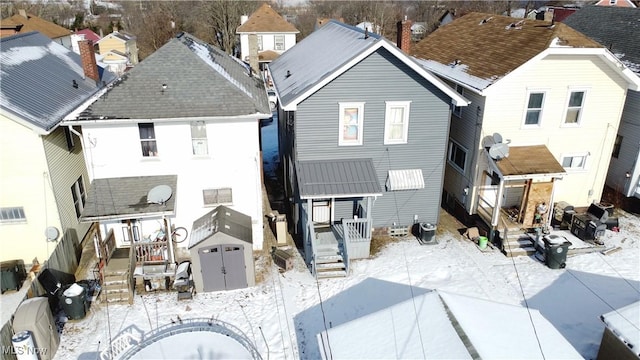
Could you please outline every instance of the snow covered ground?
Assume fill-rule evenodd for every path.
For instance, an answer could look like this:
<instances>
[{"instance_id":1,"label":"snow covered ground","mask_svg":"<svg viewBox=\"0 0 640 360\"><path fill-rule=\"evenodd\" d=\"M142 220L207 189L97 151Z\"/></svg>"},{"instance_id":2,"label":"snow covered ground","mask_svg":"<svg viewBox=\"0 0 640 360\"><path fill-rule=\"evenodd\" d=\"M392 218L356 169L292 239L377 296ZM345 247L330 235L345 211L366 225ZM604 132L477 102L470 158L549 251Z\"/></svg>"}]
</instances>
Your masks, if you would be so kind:
<instances>
[{"instance_id":1,"label":"snow covered ground","mask_svg":"<svg viewBox=\"0 0 640 360\"><path fill-rule=\"evenodd\" d=\"M352 274L348 278L328 279L316 282L298 257L295 269L280 273L274 265L265 281L252 288L223 292L197 293L192 300L178 300L175 292L157 292L136 294L134 306L95 304L82 320L70 321L65 324L55 359L95 359L108 342L124 330L145 333L181 318L212 318L232 324L251 340L264 359L320 359L321 355L317 337L324 330L365 316L407 299L393 292L400 285L408 285L417 293L425 293L430 289L536 309L556 328L585 359L596 358L604 326L598 316L640 300L640 221L637 216L621 213L619 233L607 231L604 240L607 247L618 247L622 249L605 255L599 252L569 256L566 269L550 269L533 257L508 258L496 250L481 251L475 244L455 232L437 231L437 245L421 245L413 238L389 244L376 258L352 262ZM362 329L353 336L365 336L367 329Z\"/></svg>"}]
</instances>

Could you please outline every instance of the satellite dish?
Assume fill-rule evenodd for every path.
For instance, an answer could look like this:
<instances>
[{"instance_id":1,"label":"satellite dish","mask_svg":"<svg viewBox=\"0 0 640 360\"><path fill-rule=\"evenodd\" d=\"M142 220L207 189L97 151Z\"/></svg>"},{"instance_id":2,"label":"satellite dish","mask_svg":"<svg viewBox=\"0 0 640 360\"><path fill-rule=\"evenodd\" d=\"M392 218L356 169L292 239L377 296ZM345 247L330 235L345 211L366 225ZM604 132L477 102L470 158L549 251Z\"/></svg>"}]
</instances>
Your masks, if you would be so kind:
<instances>
[{"instance_id":1,"label":"satellite dish","mask_svg":"<svg viewBox=\"0 0 640 360\"><path fill-rule=\"evenodd\" d=\"M496 144L504 142L503 141L503 137L498 133L494 133L493 136L494 141Z\"/></svg>"},{"instance_id":2,"label":"satellite dish","mask_svg":"<svg viewBox=\"0 0 640 360\"><path fill-rule=\"evenodd\" d=\"M47 241L53 242L57 240L59 236L59 231L56 227L50 226L45 229L45 235L47 239Z\"/></svg>"},{"instance_id":3,"label":"satellite dish","mask_svg":"<svg viewBox=\"0 0 640 360\"><path fill-rule=\"evenodd\" d=\"M147 198L147 202L150 203L163 205L169 200L172 195L172 190L170 186L166 185L158 185L151 189L148 193Z\"/></svg>"},{"instance_id":4,"label":"satellite dish","mask_svg":"<svg viewBox=\"0 0 640 360\"><path fill-rule=\"evenodd\" d=\"M496 143L490 147L488 151L491 158L495 160L500 160L509 156L509 149L508 144L504 143Z\"/></svg>"}]
</instances>

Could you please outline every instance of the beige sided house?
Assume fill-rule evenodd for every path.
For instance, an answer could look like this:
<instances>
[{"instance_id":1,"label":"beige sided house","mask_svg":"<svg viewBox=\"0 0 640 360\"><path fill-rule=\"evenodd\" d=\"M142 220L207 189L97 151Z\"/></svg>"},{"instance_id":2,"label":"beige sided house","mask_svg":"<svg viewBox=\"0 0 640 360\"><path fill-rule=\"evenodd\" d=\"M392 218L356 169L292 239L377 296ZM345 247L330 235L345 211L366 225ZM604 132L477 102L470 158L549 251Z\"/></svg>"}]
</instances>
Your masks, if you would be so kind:
<instances>
[{"instance_id":1,"label":"beige sided house","mask_svg":"<svg viewBox=\"0 0 640 360\"><path fill-rule=\"evenodd\" d=\"M136 37L120 32L116 28L112 33L105 36L96 43L98 46L98 54L105 56L110 56L110 60L116 60L111 58L115 54L121 56L123 55L127 57L128 61L128 65L135 66L138 62L138 51ZM114 54L110 54L111 51Z\"/></svg>"},{"instance_id":2,"label":"beige sided house","mask_svg":"<svg viewBox=\"0 0 640 360\"><path fill-rule=\"evenodd\" d=\"M585 207L600 201L627 91L640 89L640 79L606 48L564 24L478 13L471 13L441 27L417 44L411 52L423 66L446 81L472 103L466 108L453 107L448 146L443 199L446 207L457 210L461 214L478 214L490 227L491 235L510 229L534 228L534 211L541 202L551 204L562 200L575 207Z\"/></svg>"}]
</instances>

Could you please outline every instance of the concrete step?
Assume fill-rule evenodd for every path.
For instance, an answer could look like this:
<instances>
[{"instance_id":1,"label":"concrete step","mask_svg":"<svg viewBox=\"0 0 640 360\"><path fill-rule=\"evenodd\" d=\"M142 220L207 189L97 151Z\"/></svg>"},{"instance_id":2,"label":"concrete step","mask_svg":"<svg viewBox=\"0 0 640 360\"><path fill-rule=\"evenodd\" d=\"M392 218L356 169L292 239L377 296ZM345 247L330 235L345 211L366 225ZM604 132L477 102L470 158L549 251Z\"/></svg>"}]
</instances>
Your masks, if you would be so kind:
<instances>
[{"instance_id":1,"label":"concrete step","mask_svg":"<svg viewBox=\"0 0 640 360\"><path fill-rule=\"evenodd\" d=\"M344 258L340 255L322 255L316 257L316 264L331 263L343 262Z\"/></svg>"},{"instance_id":2,"label":"concrete step","mask_svg":"<svg viewBox=\"0 0 640 360\"><path fill-rule=\"evenodd\" d=\"M342 270L343 271L336 270L338 271L317 271L316 275L318 279L334 278L341 277L346 277L347 275L346 271Z\"/></svg>"},{"instance_id":3,"label":"concrete step","mask_svg":"<svg viewBox=\"0 0 640 360\"><path fill-rule=\"evenodd\" d=\"M346 264L342 262L335 262L333 263L317 263L316 266L316 271L334 270L345 270L346 268Z\"/></svg>"}]
</instances>

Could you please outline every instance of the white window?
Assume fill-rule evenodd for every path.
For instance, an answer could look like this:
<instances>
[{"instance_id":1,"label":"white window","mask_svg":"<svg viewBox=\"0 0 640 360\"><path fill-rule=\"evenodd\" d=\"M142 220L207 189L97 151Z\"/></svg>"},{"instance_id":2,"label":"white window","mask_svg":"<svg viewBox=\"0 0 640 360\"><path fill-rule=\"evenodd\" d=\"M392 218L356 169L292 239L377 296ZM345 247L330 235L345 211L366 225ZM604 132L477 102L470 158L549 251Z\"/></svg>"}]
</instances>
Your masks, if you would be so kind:
<instances>
[{"instance_id":1,"label":"white window","mask_svg":"<svg viewBox=\"0 0 640 360\"><path fill-rule=\"evenodd\" d=\"M142 154L145 157L153 157L158 156L157 146L156 141L154 127L154 123L138 123L141 144Z\"/></svg>"},{"instance_id":2,"label":"white window","mask_svg":"<svg viewBox=\"0 0 640 360\"><path fill-rule=\"evenodd\" d=\"M462 113L462 107L458 106L454 106L453 110L453 114L459 117L461 117ZM456 93L457 91L460 95L464 95L464 88L461 86L457 84L456 85Z\"/></svg>"},{"instance_id":3,"label":"white window","mask_svg":"<svg viewBox=\"0 0 640 360\"><path fill-rule=\"evenodd\" d=\"M274 49L277 50L285 50L285 44L284 35L275 35L274 38Z\"/></svg>"},{"instance_id":4,"label":"white window","mask_svg":"<svg viewBox=\"0 0 640 360\"><path fill-rule=\"evenodd\" d=\"M262 35L257 35L257 45L258 51L262 51L263 49L263 40Z\"/></svg>"},{"instance_id":5,"label":"white window","mask_svg":"<svg viewBox=\"0 0 640 360\"><path fill-rule=\"evenodd\" d=\"M208 155L208 146L206 129L206 125L204 121L195 121L190 123L191 127L192 147L193 155Z\"/></svg>"},{"instance_id":6,"label":"white window","mask_svg":"<svg viewBox=\"0 0 640 360\"><path fill-rule=\"evenodd\" d=\"M527 108L524 121L524 126L539 126L541 121L541 116L544 102L545 92L530 92L528 97Z\"/></svg>"},{"instance_id":7,"label":"white window","mask_svg":"<svg viewBox=\"0 0 640 360\"><path fill-rule=\"evenodd\" d=\"M216 206L221 204L230 205L232 204L232 188L219 188L217 189L203 189L203 202L205 206Z\"/></svg>"},{"instance_id":8,"label":"white window","mask_svg":"<svg viewBox=\"0 0 640 360\"><path fill-rule=\"evenodd\" d=\"M408 101L386 101L385 126L384 144L402 144L407 143L410 102Z\"/></svg>"},{"instance_id":9,"label":"white window","mask_svg":"<svg viewBox=\"0 0 640 360\"><path fill-rule=\"evenodd\" d=\"M461 146L456 142L451 139L449 143L448 154L448 162L455 168L464 173L466 165L467 150Z\"/></svg>"},{"instance_id":10,"label":"white window","mask_svg":"<svg viewBox=\"0 0 640 360\"><path fill-rule=\"evenodd\" d=\"M561 164L565 169L570 170L582 170L586 168L586 164L588 153L579 153L575 154L567 154L562 156Z\"/></svg>"},{"instance_id":11,"label":"white window","mask_svg":"<svg viewBox=\"0 0 640 360\"><path fill-rule=\"evenodd\" d=\"M26 218L23 207L4 207L0 209L0 223L22 222L26 221Z\"/></svg>"},{"instance_id":12,"label":"white window","mask_svg":"<svg viewBox=\"0 0 640 360\"><path fill-rule=\"evenodd\" d=\"M363 141L362 137L363 133L364 107L364 103L340 103L339 106L340 122L339 137L339 145L343 146L356 145L362 145Z\"/></svg>"},{"instance_id":13,"label":"white window","mask_svg":"<svg viewBox=\"0 0 640 360\"><path fill-rule=\"evenodd\" d=\"M564 124L579 124L584 102L585 95L585 91L582 90L578 91L571 91L569 96L566 115Z\"/></svg>"},{"instance_id":14,"label":"white window","mask_svg":"<svg viewBox=\"0 0 640 360\"><path fill-rule=\"evenodd\" d=\"M83 209L86 203L86 196L85 189L82 176L80 176L76 182L71 186L71 191L74 203L77 218L80 218Z\"/></svg>"},{"instance_id":15,"label":"white window","mask_svg":"<svg viewBox=\"0 0 640 360\"><path fill-rule=\"evenodd\" d=\"M70 130L69 127L64 127L65 136L68 150L71 151L73 150L75 146L74 135Z\"/></svg>"}]
</instances>

